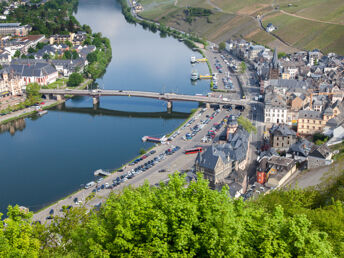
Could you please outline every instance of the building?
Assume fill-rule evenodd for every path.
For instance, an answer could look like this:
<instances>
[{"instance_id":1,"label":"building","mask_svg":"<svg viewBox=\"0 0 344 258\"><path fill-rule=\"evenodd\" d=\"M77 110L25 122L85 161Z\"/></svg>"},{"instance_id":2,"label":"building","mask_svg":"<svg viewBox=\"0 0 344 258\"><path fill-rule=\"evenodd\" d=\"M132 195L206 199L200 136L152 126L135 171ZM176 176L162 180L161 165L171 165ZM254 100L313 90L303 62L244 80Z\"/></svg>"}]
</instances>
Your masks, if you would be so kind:
<instances>
[{"instance_id":1,"label":"building","mask_svg":"<svg viewBox=\"0 0 344 258\"><path fill-rule=\"evenodd\" d=\"M271 32L277 29L276 28L272 23L269 23L266 28L266 31L270 33Z\"/></svg>"},{"instance_id":2,"label":"building","mask_svg":"<svg viewBox=\"0 0 344 258\"><path fill-rule=\"evenodd\" d=\"M272 147L276 149L277 150L288 150L292 144L293 144L297 141L296 132L290 129L287 125L283 124L279 124L281 125L273 125L271 129L270 130L270 139Z\"/></svg>"},{"instance_id":3,"label":"building","mask_svg":"<svg viewBox=\"0 0 344 258\"><path fill-rule=\"evenodd\" d=\"M296 164L294 160L290 158L283 157L277 156L272 156L270 157L265 157L261 160L259 165L257 169L257 182L261 184L265 184L267 187L276 188L280 187L296 170Z\"/></svg>"},{"instance_id":4,"label":"building","mask_svg":"<svg viewBox=\"0 0 344 258\"><path fill-rule=\"evenodd\" d=\"M88 61L82 58L77 58L79 59L65 60L61 60L55 59L57 60L51 60L51 62L59 73L64 76L67 77L71 75L72 73L77 72L83 72L84 68L87 65Z\"/></svg>"},{"instance_id":5,"label":"building","mask_svg":"<svg viewBox=\"0 0 344 258\"><path fill-rule=\"evenodd\" d=\"M13 63L9 65L4 67L2 71L6 71L8 73L13 73L20 78L24 80L24 84L26 85L30 83L37 83L40 85L47 85L51 83L55 82L58 77L58 72L53 66L48 63L44 62L34 62L34 60L27 60L28 63L24 63L16 64Z\"/></svg>"},{"instance_id":6,"label":"building","mask_svg":"<svg viewBox=\"0 0 344 258\"><path fill-rule=\"evenodd\" d=\"M0 83L0 94L2 97L7 96L12 96L21 95L22 93L22 88L24 85L24 81L18 76L17 76L13 73L8 73L7 71L3 71L1 74Z\"/></svg>"},{"instance_id":7,"label":"building","mask_svg":"<svg viewBox=\"0 0 344 258\"><path fill-rule=\"evenodd\" d=\"M268 93L270 94L266 94L265 98L264 117L264 122L272 124L287 123L287 106L286 101L281 95L274 93Z\"/></svg>"},{"instance_id":8,"label":"building","mask_svg":"<svg viewBox=\"0 0 344 258\"><path fill-rule=\"evenodd\" d=\"M74 39L75 33L71 33L67 35L61 35L55 34L57 35L53 35L49 38L49 42L51 45L56 44L66 43L68 41L72 43L73 39Z\"/></svg>"},{"instance_id":9,"label":"building","mask_svg":"<svg viewBox=\"0 0 344 258\"><path fill-rule=\"evenodd\" d=\"M299 110L299 115L297 129L297 133L304 135L309 135L317 133L322 132L326 124L326 120L323 119L323 115L320 111L306 110Z\"/></svg>"},{"instance_id":10,"label":"building","mask_svg":"<svg viewBox=\"0 0 344 258\"><path fill-rule=\"evenodd\" d=\"M272 79L278 79L279 77L279 64L277 52L276 47L274 50L273 57L271 61L270 68L269 78Z\"/></svg>"},{"instance_id":11,"label":"building","mask_svg":"<svg viewBox=\"0 0 344 258\"><path fill-rule=\"evenodd\" d=\"M28 35L28 34L31 29L31 27L27 25L20 25L20 23L0 23L0 35L5 35L20 36L24 36Z\"/></svg>"},{"instance_id":12,"label":"building","mask_svg":"<svg viewBox=\"0 0 344 258\"><path fill-rule=\"evenodd\" d=\"M223 183L228 176L235 171L246 169L245 168L247 160L247 154L249 150L249 146L248 142L249 134L246 130L241 127L238 127L234 134L230 134L227 143L221 144L214 144L206 149L203 153L199 153L196 159L196 170L204 174L204 178L208 179L210 183L210 186L214 187L218 184Z\"/></svg>"},{"instance_id":13,"label":"building","mask_svg":"<svg viewBox=\"0 0 344 258\"><path fill-rule=\"evenodd\" d=\"M319 146L315 144L309 154L308 159L308 169L316 168L317 167L329 165L333 162L332 159L332 153L330 149L325 145L327 144L324 144Z\"/></svg>"}]
</instances>

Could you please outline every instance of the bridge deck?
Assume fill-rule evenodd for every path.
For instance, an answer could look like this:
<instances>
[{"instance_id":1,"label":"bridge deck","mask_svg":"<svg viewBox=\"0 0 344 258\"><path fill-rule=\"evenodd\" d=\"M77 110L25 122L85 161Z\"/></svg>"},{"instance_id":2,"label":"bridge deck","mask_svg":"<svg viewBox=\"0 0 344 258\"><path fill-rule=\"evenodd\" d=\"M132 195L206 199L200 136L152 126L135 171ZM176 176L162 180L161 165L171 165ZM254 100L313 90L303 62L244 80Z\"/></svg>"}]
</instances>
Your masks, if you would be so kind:
<instances>
[{"instance_id":1,"label":"bridge deck","mask_svg":"<svg viewBox=\"0 0 344 258\"><path fill-rule=\"evenodd\" d=\"M110 90L79 90L45 89L41 89L40 92L42 94L65 95L84 96L98 97L105 96L123 96L136 97L151 98L158 99L166 101L181 101L200 102L214 104L220 104L225 105L227 104L244 105L246 106L256 101L249 101L245 99L244 100L226 99L217 97L205 96L193 95L189 95L170 93L166 93L146 92L142 91Z\"/></svg>"}]
</instances>

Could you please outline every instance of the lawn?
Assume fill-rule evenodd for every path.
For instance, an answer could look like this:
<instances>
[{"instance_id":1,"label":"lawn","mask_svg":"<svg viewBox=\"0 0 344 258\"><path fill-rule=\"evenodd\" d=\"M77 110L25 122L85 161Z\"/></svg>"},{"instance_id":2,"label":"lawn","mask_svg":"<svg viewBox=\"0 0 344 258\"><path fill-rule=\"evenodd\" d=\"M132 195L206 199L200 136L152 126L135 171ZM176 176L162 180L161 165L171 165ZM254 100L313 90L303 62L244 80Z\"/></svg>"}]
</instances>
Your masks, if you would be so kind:
<instances>
[{"instance_id":1,"label":"lawn","mask_svg":"<svg viewBox=\"0 0 344 258\"><path fill-rule=\"evenodd\" d=\"M50 84L46 86L44 86L45 88L54 89L60 88L66 85L66 84L68 80L68 78L61 78L55 81L55 82Z\"/></svg>"}]
</instances>

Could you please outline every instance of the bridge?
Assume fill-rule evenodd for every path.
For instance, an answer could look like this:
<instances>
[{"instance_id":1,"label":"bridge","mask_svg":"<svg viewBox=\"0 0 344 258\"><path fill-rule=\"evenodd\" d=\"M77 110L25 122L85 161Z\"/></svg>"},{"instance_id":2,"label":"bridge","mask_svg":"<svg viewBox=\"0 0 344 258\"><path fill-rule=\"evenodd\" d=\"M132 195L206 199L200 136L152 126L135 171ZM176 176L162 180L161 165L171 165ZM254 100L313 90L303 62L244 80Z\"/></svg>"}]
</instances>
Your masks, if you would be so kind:
<instances>
[{"instance_id":1,"label":"bridge","mask_svg":"<svg viewBox=\"0 0 344 258\"><path fill-rule=\"evenodd\" d=\"M149 98L161 100L166 101L168 110L172 110L173 101L179 101L198 102L205 103L209 108L210 104L228 105L232 104L237 105L247 106L252 102L245 99L241 100L230 99L211 96L195 95L189 95L170 93L162 93L139 91L117 90L104 90L100 89L86 90L62 89L41 89L40 93L46 96L47 100L52 96L56 96L57 100L60 101L67 95L80 96L89 96L93 98L93 104L96 105L99 103L99 98L103 96L123 96L134 97Z\"/></svg>"}]
</instances>

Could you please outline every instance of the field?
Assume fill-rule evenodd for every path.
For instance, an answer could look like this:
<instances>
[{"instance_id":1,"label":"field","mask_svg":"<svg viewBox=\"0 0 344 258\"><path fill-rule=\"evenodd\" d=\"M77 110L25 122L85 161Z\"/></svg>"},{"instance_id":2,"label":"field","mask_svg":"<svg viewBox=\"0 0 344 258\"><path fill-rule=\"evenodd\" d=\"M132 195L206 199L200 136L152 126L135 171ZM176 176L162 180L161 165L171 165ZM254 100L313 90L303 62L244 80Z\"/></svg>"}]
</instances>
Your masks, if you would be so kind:
<instances>
[{"instance_id":1,"label":"field","mask_svg":"<svg viewBox=\"0 0 344 258\"><path fill-rule=\"evenodd\" d=\"M334 52L344 55L344 0L224 0L140 0L145 10L140 15L151 20L157 21L178 29L188 32L192 32L201 37L217 43L233 38L242 38L273 48L277 47L278 51L291 52L299 50L311 50L317 48L325 53ZM212 14L207 17L194 17L191 22L186 22L186 17L184 11L186 7L200 7L212 10ZM267 33L261 28L257 19L257 15L263 15L262 21L264 26L270 23L274 24L278 29L271 34Z\"/></svg>"}]
</instances>

